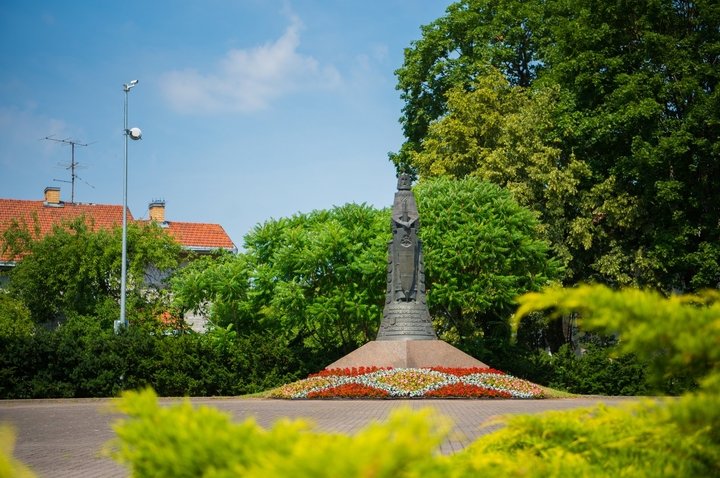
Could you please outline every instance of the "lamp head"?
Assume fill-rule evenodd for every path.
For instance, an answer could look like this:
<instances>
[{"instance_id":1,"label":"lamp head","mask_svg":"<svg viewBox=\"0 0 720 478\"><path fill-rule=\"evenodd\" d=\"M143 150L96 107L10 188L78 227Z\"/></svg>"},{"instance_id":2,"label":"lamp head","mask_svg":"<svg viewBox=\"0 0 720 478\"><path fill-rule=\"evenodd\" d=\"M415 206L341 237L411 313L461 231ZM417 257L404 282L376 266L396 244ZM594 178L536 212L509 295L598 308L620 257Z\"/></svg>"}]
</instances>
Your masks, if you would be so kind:
<instances>
[{"instance_id":1,"label":"lamp head","mask_svg":"<svg viewBox=\"0 0 720 478\"><path fill-rule=\"evenodd\" d=\"M138 84L138 80L133 80L128 83L129 84L123 84L125 93Z\"/></svg>"},{"instance_id":2,"label":"lamp head","mask_svg":"<svg viewBox=\"0 0 720 478\"><path fill-rule=\"evenodd\" d=\"M136 140L140 140L142 136L142 132L141 132L140 128L134 127L127 130L127 133L131 139Z\"/></svg>"}]
</instances>

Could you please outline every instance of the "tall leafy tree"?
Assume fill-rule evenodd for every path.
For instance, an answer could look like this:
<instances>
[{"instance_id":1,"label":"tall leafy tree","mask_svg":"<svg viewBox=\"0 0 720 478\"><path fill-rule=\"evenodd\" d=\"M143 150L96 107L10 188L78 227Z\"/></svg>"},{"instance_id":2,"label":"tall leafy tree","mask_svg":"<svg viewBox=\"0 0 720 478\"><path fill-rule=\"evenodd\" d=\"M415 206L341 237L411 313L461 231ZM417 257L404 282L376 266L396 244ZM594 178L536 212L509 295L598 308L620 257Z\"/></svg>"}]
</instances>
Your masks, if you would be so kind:
<instances>
[{"instance_id":1,"label":"tall leafy tree","mask_svg":"<svg viewBox=\"0 0 720 478\"><path fill-rule=\"evenodd\" d=\"M553 243L554 255L566 266L566 279L571 280L577 266L573 261L573 249L584 246L587 240L586 231L574 229L575 212L583 199L583 186L592 175L589 166L561 148L559 142L552 139L554 119L560 112L560 93L557 88L531 89L513 87L499 71L489 71L486 75L478 78L469 92L458 86L447 93L447 114L441 119L431 124L422 143L422 150L410 152L410 157L422 177L478 178L502 186L511 192L518 202L538 212L541 223L538 230Z\"/></svg>"},{"instance_id":2,"label":"tall leafy tree","mask_svg":"<svg viewBox=\"0 0 720 478\"><path fill-rule=\"evenodd\" d=\"M394 158L400 168L414 168L422 174L477 175L511 188L521 202L539 212L555 247L569 266L566 281L597 280L616 285L638 284L673 291L715 286L720 282L720 209L714 206L720 200L719 173L720 100L716 85L720 76L720 7L713 1L638 0L618 2L598 2L593 0L511 1L465 0L452 5L444 17L423 28L423 37L406 50L404 64L398 71L398 86L406 103L402 120L408 141ZM517 25L532 42L522 42L502 29L509 15L514 19L506 25ZM520 81L511 66L526 57L530 58L527 81ZM550 181L553 177L570 192L552 198ZM556 165L543 181L538 164L552 165ZM516 53L511 63L499 61L500 51ZM497 80L497 70L505 77L505 84ZM503 41L517 47L502 50Z\"/></svg>"},{"instance_id":3,"label":"tall leafy tree","mask_svg":"<svg viewBox=\"0 0 720 478\"><path fill-rule=\"evenodd\" d=\"M720 209L714 206L720 199L720 94L717 90L720 69L720 5L711 1L638 0L615 3L583 1L574 3L557 1L549 4L548 18L552 18L552 35L546 43L544 81L559 84L568 94L573 112L565 116L573 126L565 144L592 167L594 178L577 222L592 232L592 242L583 259L600 278L616 284L636 284L683 290L717 286L720 281L720 221Z\"/></svg>"},{"instance_id":4,"label":"tall leafy tree","mask_svg":"<svg viewBox=\"0 0 720 478\"><path fill-rule=\"evenodd\" d=\"M171 280L174 301L180 310L192 310L210 318L212 329L235 329L247 333L258 328L256 322L256 311L248 294L251 284L252 269L245 254L234 255L228 252L220 252L216 254L198 258L181 269Z\"/></svg>"},{"instance_id":5,"label":"tall leafy tree","mask_svg":"<svg viewBox=\"0 0 720 478\"><path fill-rule=\"evenodd\" d=\"M445 95L451 89L458 86L469 87L479 77L492 68L500 70L513 85L529 86L535 77L539 62L536 30L541 24L541 6L539 1L501 0L469 0L454 3L448 7L446 15L427 25L421 27L422 37L406 48L403 66L396 71L398 79L397 87L405 104L401 121L407 140L399 153L391 156L400 169L414 169L408 154L418 149L430 123L446 113Z\"/></svg>"},{"instance_id":6,"label":"tall leafy tree","mask_svg":"<svg viewBox=\"0 0 720 478\"><path fill-rule=\"evenodd\" d=\"M415 189L422 221L421 236L423 240L429 308L439 334L450 341L470 348L477 346L493 348L506 344L510 337L509 319L515 307L515 298L525 292L539 290L559 277L561 269L556 261L550 258L548 243L539 238L537 219L529 210L520 206L507 191L493 184L473 178L467 178L455 181L448 178L421 181Z\"/></svg>"},{"instance_id":7,"label":"tall leafy tree","mask_svg":"<svg viewBox=\"0 0 720 478\"><path fill-rule=\"evenodd\" d=\"M241 334L250 331L273 331L312 349L349 351L374 337L384 301L384 284L385 245L389 237L388 214L365 205L348 204L344 206L268 221L258 226L244 238L244 252L235 257L226 256L207 264L199 264L186 269L175 281L174 285L181 308L196 308L204 304L210 305L211 319L218 325L225 327L232 323Z\"/></svg>"}]
</instances>

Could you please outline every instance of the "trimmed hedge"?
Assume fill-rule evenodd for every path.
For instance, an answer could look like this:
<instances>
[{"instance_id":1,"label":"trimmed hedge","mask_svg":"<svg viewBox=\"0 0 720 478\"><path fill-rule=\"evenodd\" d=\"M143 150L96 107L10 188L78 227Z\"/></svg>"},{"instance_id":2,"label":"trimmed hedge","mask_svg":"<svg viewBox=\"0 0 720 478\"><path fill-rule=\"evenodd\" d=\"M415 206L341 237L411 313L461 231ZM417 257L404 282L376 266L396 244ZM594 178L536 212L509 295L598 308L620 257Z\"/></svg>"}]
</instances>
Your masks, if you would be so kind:
<instances>
[{"instance_id":1,"label":"trimmed hedge","mask_svg":"<svg viewBox=\"0 0 720 478\"><path fill-rule=\"evenodd\" d=\"M274 337L254 335L243 337L233 335L219 340L216 334L203 334L158 335L138 327L132 327L118 335L100 328L93 319L77 317L67 321L55 330L37 329L34 334L23 336L0 336L0 398L61 398L118 396L122 391L150 386L162 396L202 396L239 395L257 392L295 380L309 373L296 358L296 354L281 340Z\"/></svg>"}]
</instances>

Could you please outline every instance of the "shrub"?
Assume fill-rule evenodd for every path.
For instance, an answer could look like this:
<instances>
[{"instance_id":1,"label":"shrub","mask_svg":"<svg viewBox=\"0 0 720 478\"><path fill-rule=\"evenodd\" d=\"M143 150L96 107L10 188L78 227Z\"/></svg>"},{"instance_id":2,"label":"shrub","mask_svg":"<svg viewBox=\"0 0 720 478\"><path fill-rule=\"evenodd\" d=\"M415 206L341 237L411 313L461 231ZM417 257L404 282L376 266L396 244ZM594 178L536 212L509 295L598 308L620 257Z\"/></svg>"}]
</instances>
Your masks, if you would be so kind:
<instances>
[{"instance_id":1,"label":"shrub","mask_svg":"<svg viewBox=\"0 0 720 478\"><path fill-rule=\"evenodd\" d=\"M353 436L321 433L304 421L280 420L268 430L262 429L252 418L237 424L231 422L229 415L209 407L193 408L188 402L170 407L159 407L153 391L129 392L119 403L119 409L130 417L115 426L117 438L107 449L107 453L119 461L131 465L133 476L172 476L177 478L202 476L225 477L237 476L276 477L368 476L381 477L407 476L410 472L433 467L434 451L449 431L448 421L434 416L430 410L416 412L401 410L393 413L386 424L373 424Z\"/></svg>"},{"instance_id":2,"label":"shrub","mask_svg":"<svg viewBox=\"0 0 720 478\"><path fill-rule=\"evenodd\" d=\"M121 391L151 386L164 396L185 396L234 395L258 392L297 379L300 373L307 373L291 349L280 339L263 335L232 336L220 344L214 334L202 335L193 334L169 335L155 334L140 327L131 327L115 335L109 327L103 328L93 317L73 316L53 331L38 327L33 335L0 337L0 398L56 398L117 396Z\"/></svg>"},{"instance_id":3,"label":"shrub","mask_svg":"<svg viewBox=\"0 0 720 478\"><path fill-rule=\"evenodd\" d=\"M577 356L570 345L564 345L551 359L553 374L548 385L553 388L559 388L573 393L601 395L620 395L631 396L648 394L650 390L646 380L645 367L633 354L614 354L614 349L590 344L581 356Z\"/></svg>"}]
</instances>

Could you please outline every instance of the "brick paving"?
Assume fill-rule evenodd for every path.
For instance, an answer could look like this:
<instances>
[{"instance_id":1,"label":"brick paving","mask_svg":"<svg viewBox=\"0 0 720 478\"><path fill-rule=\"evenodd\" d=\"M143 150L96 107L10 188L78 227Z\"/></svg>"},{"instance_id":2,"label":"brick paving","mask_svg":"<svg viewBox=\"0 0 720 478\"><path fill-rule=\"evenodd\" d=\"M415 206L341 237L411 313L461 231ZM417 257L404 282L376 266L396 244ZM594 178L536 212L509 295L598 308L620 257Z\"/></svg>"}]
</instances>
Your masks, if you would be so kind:
<instances>
[{"instance_id":1,"label":"brick paving","mask_svg":"<svg viewBox=\"0 0 720 478\"><path fill-rule=\"evenodd\" d=\"M305 418L314 422L320 430L348 434L354 433L373 420L383 421L392 409L403 406L415 409L430 407L451 418L455 425L454 431L441 448L442 453L451 453L460 450L479 436L495 428L482 425L492 417L505 414L535 413L547 410L558 410L589 406L599 402L614 404L632 399L616 397L587 397L568 399L521 400L360 400L300 401L222 398L193 398L193 404L209 405L228 412L238 421L252 415L261 426L268 427L280 417ZM66 478L123 478L130 475L127 469L100 455L103 445L114 436L110 425L120 416L109 411L109 399L72 399L68 400L0 400L0 424L10 424L16 429L17 437L14 455L41 477ZM174 399L160 399L163 404L173 403Z\"/></svg>"}]
</instances>

